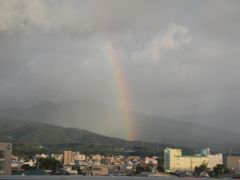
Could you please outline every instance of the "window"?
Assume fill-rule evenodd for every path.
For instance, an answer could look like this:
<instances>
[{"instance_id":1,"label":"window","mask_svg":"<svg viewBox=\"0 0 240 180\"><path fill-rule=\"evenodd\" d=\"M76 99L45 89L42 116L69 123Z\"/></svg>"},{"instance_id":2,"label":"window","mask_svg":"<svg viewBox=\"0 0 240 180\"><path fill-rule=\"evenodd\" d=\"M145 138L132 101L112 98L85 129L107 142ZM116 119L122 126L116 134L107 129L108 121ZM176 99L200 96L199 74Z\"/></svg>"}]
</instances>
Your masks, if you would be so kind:
<instances>
[{"instance_id":1,"label":"window","mask_svg":"<svg viewBox=\"0 0 240 180\"><path fill-rule=\"evenodd\" d=\"M0 174L4 174L4 165L5 167L4 161L0 161Z\"/></svg>"},{"instance_id":2,"label":"window","mask_svg":"<svg viewBox=\"0 0 240 180\"><path fill-rule=\"evenodd\" d=\"M1 150L0 151L0 159L4 159L5 157L5 151Z\"/></svg>"}]
</instances>

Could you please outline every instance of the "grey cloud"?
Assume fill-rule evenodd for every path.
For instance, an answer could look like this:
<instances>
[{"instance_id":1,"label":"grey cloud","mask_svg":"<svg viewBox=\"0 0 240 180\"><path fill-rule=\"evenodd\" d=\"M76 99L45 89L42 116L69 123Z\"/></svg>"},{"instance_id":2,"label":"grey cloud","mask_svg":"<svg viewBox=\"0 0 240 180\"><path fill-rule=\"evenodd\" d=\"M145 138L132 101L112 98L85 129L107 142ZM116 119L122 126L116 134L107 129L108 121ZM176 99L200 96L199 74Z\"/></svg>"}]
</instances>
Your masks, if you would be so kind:
<instances>
[{"instance_id":1,"label":"grey cloud","mask_svg":"<svg viewBox=\"0 0 240 180\"><path fill-rule=\"evenodd\" d=\"M175 24L168 24L166 30L163 32L158 34L151 40L145 44L142 50L135 52L134 52L132 57L134 61L138 61L144 59L151 59L157 62L160 60L161 55L162 51L166 50L177 49L182 45L186 43L190 43L191 39L191 37L188 33L188 28Z\"/></svg>"},{"instance_id":2,"label":"grey cloud","mask_svg":"<svg viewBox=\"0 0 240 180\"><path fill-rule=\"evenodd\" d=\"M180 10L184 10L185 5L190 5L194 8L198 6L198 3L194 3L188 0L182 2L172 1L158 1L154 0L150 2L147 2L143 0L123 1L113 0L115 1L105 0L99 1L93 0L80 2L75 0L65 1L44 0L40 1L23 0L21 1L13 0L11 1L1 1L0 28L1 31L21 31L24 33L30 33L39 30L45 33L63 33L79 35L87 33L107 31L108 32L136 30L139 31L155 31L162 28L162 23L166 24L178 20L178 15L185 17L189 16ZM165 18L166 14L170 17ZM156 22L155 17L158 17Z\"/></svg>"},{"instance_id":3,"label":"grey cloud","mask_svg":"<svg viewBox=\"0 0 240 180\"><path fill-rule=\"evenodd\" d=\"M238 15L240 11L237 1L126 1L35 1L27 0L19 1L15 0L9 1L0 1L0 107L15 106L24 106L44 100L90 99L105 103L116 104L116 98L112 68L108 60L109 56L105 51L105 42L111 40L120 58L120 62L124 68L131 91L134 109L138 111L156 115L170 117L185 121L192 121L227 129L238 132L239 103L240 65L239 58L240 52ZM224 123L228 119L229 123Z\"/></svg>"},{"instance_id":4,"label":"grey cloud","mask_svg":"<svg viewBox=\"0 0 240 180\"><path fill-rule=\"evenodd\" d=\"M236 0L228 1L224 0L216 1L218 0L213 0L208 2L207 3L207 4L203 9L200 16L200 22L201 28L200 28L206 37L211 39L215 41L226 41L231 44L233 43L233 42L238 44L239 42L239 36L233 36L234 34L236 35L240 30L239 20L240 12L239 10L240 2Z\"/></svg>"}]
</instances>

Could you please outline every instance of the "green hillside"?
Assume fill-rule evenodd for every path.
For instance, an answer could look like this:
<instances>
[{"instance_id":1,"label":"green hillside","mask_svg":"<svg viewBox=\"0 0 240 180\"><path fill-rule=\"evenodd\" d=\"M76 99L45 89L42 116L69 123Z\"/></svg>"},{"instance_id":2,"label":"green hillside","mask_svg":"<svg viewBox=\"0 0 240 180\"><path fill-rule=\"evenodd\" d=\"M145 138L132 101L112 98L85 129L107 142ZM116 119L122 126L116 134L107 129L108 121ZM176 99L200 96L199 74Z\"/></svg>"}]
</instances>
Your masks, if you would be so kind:
<instances>
[{"instance_id":1,"label":"green hillside","mask_svg":"<svg viewBox=\"0 0 240 180\"><path fill-rule=\"evenodd\" d=\"M46 124L33 124L29 122L23 124L22 122L16 132L12 131L9 138L14 138L20 141L23 140L38 143L40 142L53 144L66 143L85 143L101 144L120 147L122 146L127 149L135 142L131 142L131 143L117 139L110 139L107 137L116 137L125 139L129 136L126 132L130 131L125 122L122 118L122 114L121 110L112 106L100 103L85 101L68 101L58 102L45 101L23 108L16 108L0 109L0 117L6 117L12 119L22 119L29 120L32 122L37 122L53 124L62 126L46 126ZM135 131L138 133L137 140L155 143L171 144L191 148L204 148L209 147L212 151L221 152L240 152L239 133L211 127L196 123L185 122L165 117L159 117L134 112L134 122L133 120ZM88 131L85 131L77 129L67 129L70 127L84 129ZM14 122L13 128L20 125ZM97 134L87 132L89 131L99 133ZM21 128L26 132L22 133ZM7 130L11 129L12 124ZM3 135L6 135L5 130ZM101 134L105 136L97 135Z\"/></svg>"},{"instance_id":2,"label":"green hillside","mask_svg":"<svg viewBox=\"0 0 240 180\"><path fill-rule=\"evenodd\" d=\"M59 126L48 124L23 120L15 120L7 118L0 117L0 140L3 141L14 142L14 152L17 154L30 154L44 152L60 152L66 149L78 150L87 154L95 153L108 154L124 154L145 155L158 155L162 152L162 148L166 147L166 145L159 145L152 143L146 143L134 141L134 142L124 140L116 138L103 136L92 132L80 129L70 128L64 128Z\"/></svg>"},{"instance_id":3,"label":"green hillside","mask_svg":"<svg viewBox=\"0 0 240 180\"><path fill-rule=\"evenodd\" d=\"M6 118L0 117L0 140L5 141L12 142L17 145L18 150L22 146L27 148L30 150L35 146L43 146L50 150L62 150L66 148L81 148L86 149L86 147L89 147L89 150L94 149L102 147L106 150L112 150L116 149L117 152L116 147L120 149L131 149L131 144L130 142L115 138L112 138L100 135L84 130L72 128L65 128L58 126L54 125L28 121L24 120L14 120ZM95 148L92 146L96 146Z\"/></svg>"},{"instance_id":4,"label":"green hillside","mask_svg":"<svg viewBox=\"0 0 240 180\"><path fill-rule=\"evenodd\" d=\"M111 138L104 136L99 135L88 131L74 128L64 128L59 126L48 124L42 123L23 120L14 120L6 118L0 118L0 137L5 140L21 142L28 143L55 144L78 143L110 143L108 144L115 143L120 145L123 143L127 142L116 138Z\"/></svg>"}]
</instances>

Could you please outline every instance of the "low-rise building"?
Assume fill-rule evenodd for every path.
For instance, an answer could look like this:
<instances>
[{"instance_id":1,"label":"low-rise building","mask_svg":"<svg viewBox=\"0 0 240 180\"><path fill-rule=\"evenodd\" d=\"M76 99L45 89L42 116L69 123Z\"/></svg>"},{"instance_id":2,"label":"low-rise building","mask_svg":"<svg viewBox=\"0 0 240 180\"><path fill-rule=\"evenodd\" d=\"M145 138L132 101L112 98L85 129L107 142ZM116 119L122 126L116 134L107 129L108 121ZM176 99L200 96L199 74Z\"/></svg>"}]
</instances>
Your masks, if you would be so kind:
<instances>
[{"instance_id":1,"label":"low-rise building","mask_svg":"<svg viewBox=\"0 0 240 180\"><path fill-rule=\"evenodd\" d=\"M96 176L107 176L109 172L108 171L108 167L102 166L100 167L93 167L92 170L91 175Z\"/></svg>"},{"instance_id":2,"label":"low-rise building","mask_svg":"<svg viewBox=\"0 0 240 180\"><path fill-rule=\"evenodd\" d=\"M158 164L158 161L154 158L146 157L140 162L140 166L146 168L147 167L156 168Z\"/></svg>"},{"instance_id":3,"label":"low-rise building","mask_svg":"<svg viewBox=\"0 0 240 180\"><path fill-rule=\"evenodd\" d=\"M49 155L42 153L44 154L37 154L36 153L35 158L44 158L44 159L49 157Z\"/></svg>"},{"instance_id":4,"label":"low-rise building","mask_svg":"<svg viewBox=\"0 0 240 180\"><path fill-rule=\"evenodd\" d=\"M226 168L230 170L231 171L239 167L240 165L240 156L236 156L230 155L231 156L227 156L226 159Z\"/></svg>"},{"instance_id":5,"label":"low-rise building","mask_svg":"<svg viewBox=\"0 0 240 180\"><path fill-rule=\"evenodd\" d=\"M82 154L81 154L78 152L74 152L73 154L73 158L75 162L77 160L78 161L82 161L86 160L86 155Z\"/></svg>"}]
</instances>

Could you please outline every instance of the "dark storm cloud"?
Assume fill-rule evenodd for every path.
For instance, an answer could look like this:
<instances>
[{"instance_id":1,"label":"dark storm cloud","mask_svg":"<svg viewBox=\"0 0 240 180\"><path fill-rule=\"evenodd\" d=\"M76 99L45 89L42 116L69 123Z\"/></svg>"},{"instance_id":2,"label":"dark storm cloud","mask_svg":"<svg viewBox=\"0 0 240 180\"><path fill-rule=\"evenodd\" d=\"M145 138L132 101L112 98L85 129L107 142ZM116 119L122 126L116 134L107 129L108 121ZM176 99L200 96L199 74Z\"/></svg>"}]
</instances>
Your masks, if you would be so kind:
<instances>
[{"instance_id":1,"label":"dark storm cloud","mask_svg":"<svg viewBox=\"0 0 240 180\"><path fill-rule=\"evenodd\" d=\"M89 99L107 103L115 104L115 96L111 66L109 64L105 46L107 41L112 41L120 57L130 84L132 97L135 110L187 121L192 121L237 131L240 124L238 121L240 104L239 92L240 76L239 70L240 66L239 57L240 53L239 34L240 29L239 16L239 1L146 1L105 1L46 1L18 0L7 1L2 0L0 4L0 101L1 107L30 104L45 100Z\"/></svg>"}]
</instances>

